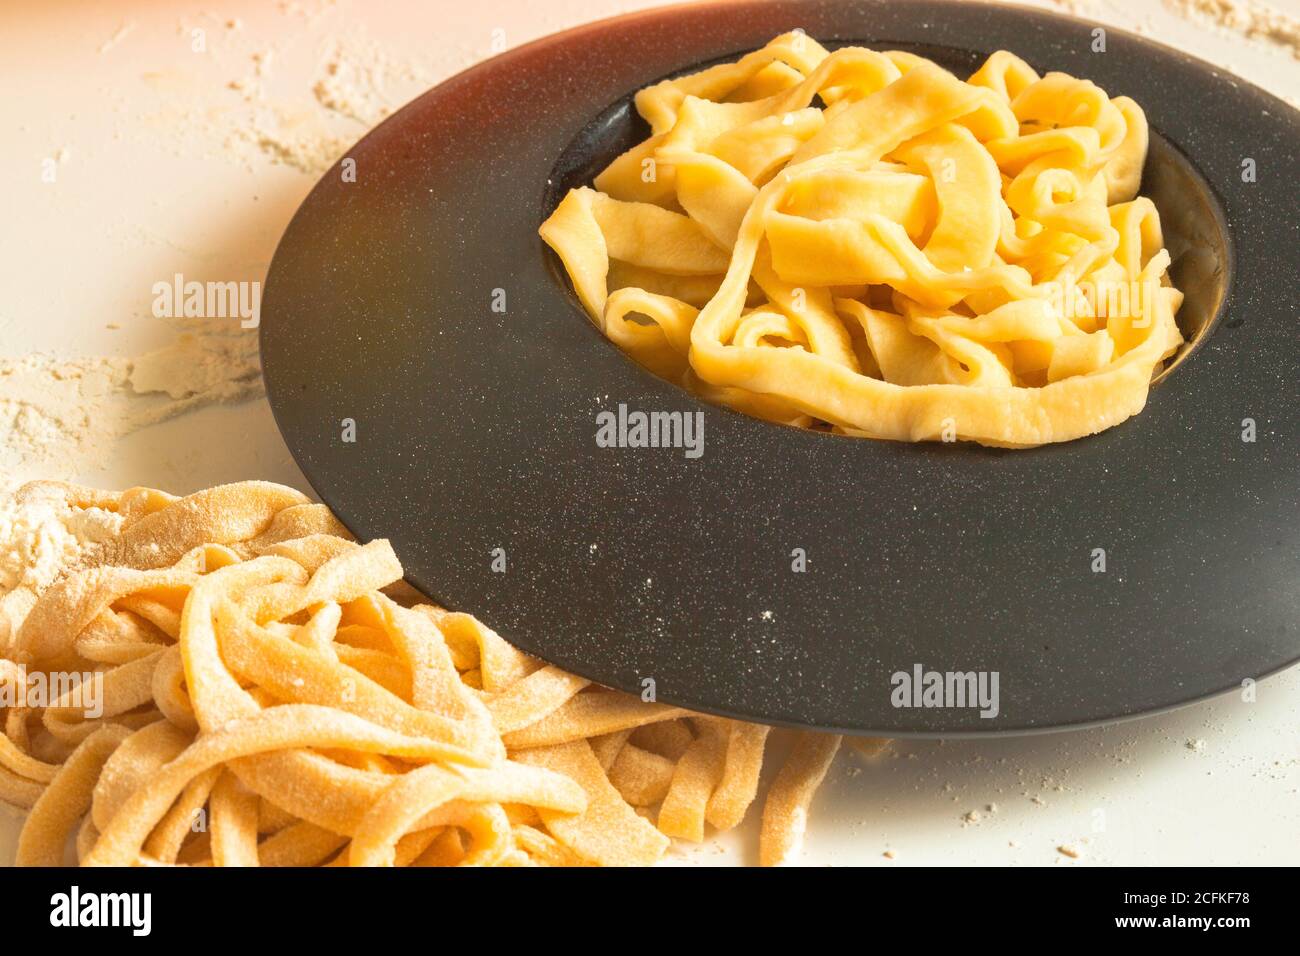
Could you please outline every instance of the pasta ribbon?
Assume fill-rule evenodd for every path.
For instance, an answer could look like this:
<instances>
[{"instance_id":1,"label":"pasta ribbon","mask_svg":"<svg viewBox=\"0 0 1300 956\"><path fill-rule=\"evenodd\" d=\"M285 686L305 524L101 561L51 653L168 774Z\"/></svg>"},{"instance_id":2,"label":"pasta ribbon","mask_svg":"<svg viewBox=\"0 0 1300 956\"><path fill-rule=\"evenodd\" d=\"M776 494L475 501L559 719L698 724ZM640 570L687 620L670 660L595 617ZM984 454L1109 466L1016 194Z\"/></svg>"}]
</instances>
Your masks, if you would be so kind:
<instances>
[{"instance_id":1,"label":"pasta ribbon","mask_svg":"<svg viewBox=\"0 0 1300 956\"><path fill-rule=\"evenodd\" d=\"M662 859L673 838L692 840L738 825L757 796L768 728L700 715L607 689L521 653L473 617L431 605L403 583L401 566L386 540L357 544L328 510L286 487L247 481L180 498L141 488L115 495L62 486L67 508L102 507L123 515L121 534L89 550L39 595L19 588L0 599L0 633L0 800L29 809L16 854L20 865L59 866L70 841L83 865L343 866L650 865ZM806 804L825 770L800 758L783 773L779 813L797 825L786 803ZM761 856L783 856L795 834L765 821ZM59 691L47 700L25 700L34 675ZM839 738L821 737L824 757Z\"/></svg>"},{"instance_id":2,"label":"pasta ribbon","mask_svg":"<svg viewBox=\"0 0 1300 956\"><path fill-rule=\"evenodd\" d=\"M1183 295L1170 284L1157 211L1137 194L1148 143L1147 119L1135 102L1063 73L1039 74L1015 55L999 50L965 82L920 56L847 47L831 52L797 31L735 61L643 89L634 100L652 135L613 161L592 184L571 190L538 231L561 258L584 310L614 343L651 371L706 398L770 420L881 440L966 440L1012 448L1070 440L1108 429L1142 410L1153 378L1184 341L1174 319Z\"/></svg>"}]
</instances>

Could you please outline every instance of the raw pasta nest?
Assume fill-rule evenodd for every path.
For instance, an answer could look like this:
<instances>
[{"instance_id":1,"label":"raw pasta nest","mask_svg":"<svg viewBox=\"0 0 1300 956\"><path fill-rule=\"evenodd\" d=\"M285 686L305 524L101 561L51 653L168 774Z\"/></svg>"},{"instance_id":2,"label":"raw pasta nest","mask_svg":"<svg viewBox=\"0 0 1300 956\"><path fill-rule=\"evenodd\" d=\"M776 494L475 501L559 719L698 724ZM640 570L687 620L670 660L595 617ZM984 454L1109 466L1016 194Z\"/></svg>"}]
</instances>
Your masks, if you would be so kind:
<instances>
[{"instance_id":1,"label":"raw pasta nest","mask_svg":"<svg viewBox=\"0 0 1300 956\"><path fill-rule=\"evenodd\" d=\"M402 569L387 540L358 544L326 508L283 486L246 481L179 498L142 487L117 494L43 482L42 497L57 489L71 509L98 507L122 514L122 531L37 595L22 587L0 597L0 686L10 703L0 706L0 800L30 809L17 846L21 865L59 865L72 834L80 862L89 865L640 865L659 861L673 837L700 841L706 826L733 828L756 798L768 727L699 715L606 689L524 655L471 616L433 606L402 582ZM840 743L838 735L802 734L767 795L760 839L762 862L784 862L797 846L810 801ZM40 705L17 698L37 674L63 691ZM87 674L85 686L57 681Z\"/></svg>"},{"instance_id":2,"label":"raw pasta nest","mask_svg":"<svg viewBox=\"0 0 1300 956\"><path fill-rule=\"evenodd\" d=\"M1169 284L1159 216L1151 201L1137 195L1148 143L1147 120L1137 103L1060 72L1041 76L1008 51L996 52L965 82L915 54L848 47L831 52L797 30L738 60L642 89L634 100L652 135L611 163L589 187L571 189L539 231L562 260L583 306L605 335L649 369L714 401L775 421L893 440L966 440L1014 448L1069 440L1107 429L1143 409L1151 380L1183 342L1174 317L1183 296Z\"/></svg>"}]
</instances>

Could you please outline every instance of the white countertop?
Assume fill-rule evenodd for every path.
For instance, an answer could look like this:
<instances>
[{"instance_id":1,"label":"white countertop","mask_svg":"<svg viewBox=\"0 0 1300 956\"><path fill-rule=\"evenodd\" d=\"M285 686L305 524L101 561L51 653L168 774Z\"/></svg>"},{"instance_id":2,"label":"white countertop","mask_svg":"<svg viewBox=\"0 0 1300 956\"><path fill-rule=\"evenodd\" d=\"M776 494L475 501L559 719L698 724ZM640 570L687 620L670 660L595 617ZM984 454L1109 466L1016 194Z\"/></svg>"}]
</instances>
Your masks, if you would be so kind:
<instances>
[{"instance_id":1,"label":"white countertop","mask_svg":"<svg viewBox=\"0 0 1300 956\"><path fill-rule=\"evenodd\" d=\"M0 218L0 362L38 351L67 359L137 356L176 338L176 328L151 314L152 284L181 272L187 279L262 280L283 227L321 170L377 120L427 87L493 53L493 43L514 47L544 34L656 2L480 0L473 4L230 0L214 4L80 1L0 7L0 125L7 139L0 161L7 208ZM1230 697L1106 729L980 742L898 742L881 758L842 754L813 808L805 859L808 863L901 865L1300 864L1300 669L1260 683L1255 703ZM261 477L309 490L278 435L264 399L203 407L97 447L55 442L41 454L20 454L0 443L0 482L50 476L106 487L149 485L181 493L227 481ZM1300 101L1300 59L1287 50L1182 18L1159 0L1044 0L1038 3L1143 33L1231 70L1293 103ZM682 862L752 861L756 854L756 811L743 828L714 842L674 853ZM20 816L0 807L0 861L11 861ZM1296 0L1271 0L1276 8L1298 14Z\"/></svg>"}]
</instances>

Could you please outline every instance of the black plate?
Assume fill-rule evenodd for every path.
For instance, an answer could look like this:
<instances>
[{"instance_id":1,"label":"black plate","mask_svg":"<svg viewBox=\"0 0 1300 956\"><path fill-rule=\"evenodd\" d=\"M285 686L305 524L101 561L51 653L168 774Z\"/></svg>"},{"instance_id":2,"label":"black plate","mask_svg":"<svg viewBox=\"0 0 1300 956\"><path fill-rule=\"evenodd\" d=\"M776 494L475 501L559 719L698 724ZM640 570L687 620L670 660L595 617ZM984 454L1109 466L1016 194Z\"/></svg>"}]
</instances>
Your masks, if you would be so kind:
<instances>
[{"instance_id":1,"label":"black plate","mask_svg":"<svg viewBox=\"0 0 1300 956\"><path fill-rule=\"evenodd\" d=\"M619 18L544 39L467 70L416 100L353 147L355 183L336 165L303 203L276 251L264 298L260 342L270 400L287 443L317 492L359 536L391 538L413 583L447 605L471 611L526 650L607 685L637 692L652 677L660 701L767 722L887 735L949 735L1025 732L1102 722L1188 703L1280 669L1300 657L1296 267L1300 116L1280 101L1185 55L1108 28L1105 53L1093 52L1095 25L1032 10L961 3L772 2L670 8ZM1145 412L1091 439L1024 452L844 439L776 426L705 404L638 368L588 323L536 229L562 193L645 132L628 108L629 94L652 80L754 48L794 26L821 40L914 50L965 70L999 47L1138 99L1156 133L1144 187L1159 205L1188 301L1179 319L1198 345L1153 391ZM703 411L706 449L696 461L673 449L598 449L595 414L622 403L637 411ZM890 676L920 664L927 670L999 672L1000 715L984 720L975 709L894 708ZM808 571L792 573L793 549L806 549ZM1254 419L1258 440L1243 442L1243 419ZM1092 572L1097 548L1106 550L1106 573ZM492 570L496 548L505 549L506 573ZM343 441L344 419L355 420L356 442ZM1243 182L1244 160L1252 159L1257 181Z\"/></svg>"}]
</instances>

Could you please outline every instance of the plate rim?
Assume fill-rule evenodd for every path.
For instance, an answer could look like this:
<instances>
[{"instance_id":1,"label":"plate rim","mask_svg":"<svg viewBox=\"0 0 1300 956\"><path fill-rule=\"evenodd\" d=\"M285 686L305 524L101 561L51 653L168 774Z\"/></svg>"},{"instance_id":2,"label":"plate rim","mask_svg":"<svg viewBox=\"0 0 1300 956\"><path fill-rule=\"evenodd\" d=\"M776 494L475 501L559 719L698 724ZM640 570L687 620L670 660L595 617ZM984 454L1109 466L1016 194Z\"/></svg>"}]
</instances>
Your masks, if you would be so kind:
<instances>
[{"instance_id":1,"label":"plate rim","mask_svg":"<svg viewBox=\"0 0 1300 956\"><path fill-rule=\"evenodd\" d=\"M613 25L630 26L645 18L662 18L687 11L697 12L709 8L736 8L736 4L722 3L684 4L649 9L573 27L562 32L542 37L464 70L438 84L396 112L375 130L361 139L362 144L380 128L396 123L420 102L440 89L466 81L479 71L503 66L516 56L597 29L607 29ZM1083 729L1166 712L1219 696L1233 690L1238 685L1230 684L1221 688L1166 705L1059 724L1046 724L1027 727L1001 728L983 731L960 728L932 731L912 731L895 728L879 731L856 728L834 728L827 725L815 725L820 729L837 729L846 733L925 738L944 737L986 737L1055 732L1070 729ZM272 381L273 376L267 375L268 399L277 424L296 462L322 499L351 527L341 501L336 501L334 495L322 489L329 484L319 479L311 462L304 459L289 437ZM1139 45L1159 48L1163 52L1207 72L1216 82L1222 82L1222 71L1205 61L1140 35L1107 26L1107 31L1122 34ZM1230 256L1236 257L1233 222L1228 218L1225 198L1218 190L1218 184L1197 165L1195 159L1180 148L1176 140L1166 137L1182 156L1192 163L1212 190L1230 240ZM744 720L757 720L783 726L808 727L813 725L767 716L758 717L716 706L705 706L692 702L689 706L694 709ZM1056 12L1021 6L998 4L996 10L1077 25L1091 22ZM1235 262L1230 262L1233 273L1230 286L1211 326L1193 352L1199 351L1215 325L1219 324L1232 307L1237 271ZM299 208L277 247L267 278L268 289L282 250L281 246L293 230L294 224L321 187L319 182ZM1297 112L1282 100L1242 79L1239 85L1254 95L1267 97L1291 111ZM949 0L929 0L919 7L970 8L970 4L954 3ZM1300 655L1258 675L1259 680L1294 666L1300 659ZM266 344L269 326L263 322L259 330L260 343ZM582 668L562 663L568 669L582 674ZM748 417L733 411L732 415L751 421ZM328 180L330 173L326 172L320 182ZM812 436L819 441L828 436L820 436ZM341 158L331 170L343 162Z\"/></svg>"}]
</instances>

